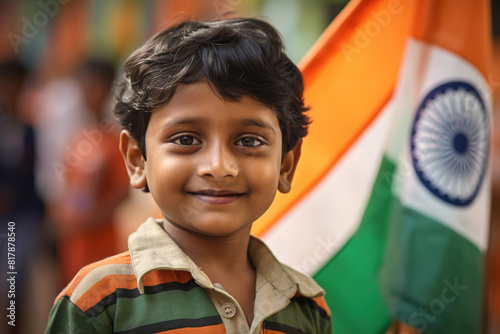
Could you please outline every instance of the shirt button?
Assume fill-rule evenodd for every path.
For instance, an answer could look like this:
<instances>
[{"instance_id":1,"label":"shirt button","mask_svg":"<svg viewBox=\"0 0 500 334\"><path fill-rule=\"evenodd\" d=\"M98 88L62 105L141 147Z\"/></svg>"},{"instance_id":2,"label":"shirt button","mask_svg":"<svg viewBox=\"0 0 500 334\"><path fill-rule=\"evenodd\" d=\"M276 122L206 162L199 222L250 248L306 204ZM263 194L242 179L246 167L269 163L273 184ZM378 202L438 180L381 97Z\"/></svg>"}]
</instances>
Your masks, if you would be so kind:
<instances>
[{"instance_id":1,"label":"shirt button","mask_svg":"<svg viewBox=\"0 0 500 334\"><path fill-rule=\"evenodd\" d=\"M228 302L228 303L223 304L221 310L222 308L222 313L224 317L229 318L233 317L235 315L236 311L236 310L235 306L231 303Z\"/></svg>"}]
</instances>

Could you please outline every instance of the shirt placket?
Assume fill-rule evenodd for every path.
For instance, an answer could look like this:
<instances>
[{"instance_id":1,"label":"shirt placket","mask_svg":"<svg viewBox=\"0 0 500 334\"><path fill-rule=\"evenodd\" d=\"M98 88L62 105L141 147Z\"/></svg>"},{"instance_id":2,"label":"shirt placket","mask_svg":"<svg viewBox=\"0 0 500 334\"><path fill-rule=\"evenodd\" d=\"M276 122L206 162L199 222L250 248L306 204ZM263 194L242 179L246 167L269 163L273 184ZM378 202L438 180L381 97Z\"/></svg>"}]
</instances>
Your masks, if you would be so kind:
<instances>
[{"instance_id":1,"label":"shirt placket","mask_svg":"<svg viewBox=\"0 0 500 334\"><path fill-rule=\"evenodd\" d=\"M230 295L225 291L218 287L208 288L207 293L214 304L220 315L224 324L227 333L249 333L250 329L247 322L245 315L238 302Z\"/></svg>"}]
</instances>

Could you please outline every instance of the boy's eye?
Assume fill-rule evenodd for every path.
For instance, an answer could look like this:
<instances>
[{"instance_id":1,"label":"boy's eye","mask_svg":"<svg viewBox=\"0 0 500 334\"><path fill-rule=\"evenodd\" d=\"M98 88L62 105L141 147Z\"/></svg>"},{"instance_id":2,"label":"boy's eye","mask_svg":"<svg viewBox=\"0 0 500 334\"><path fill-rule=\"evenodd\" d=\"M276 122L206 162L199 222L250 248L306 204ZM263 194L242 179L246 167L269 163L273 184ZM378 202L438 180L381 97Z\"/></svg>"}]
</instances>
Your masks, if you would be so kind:
<instances>
[{"instance_id":1,"label":"boy's eye","mask_svg":"<svg viewBox=\"0 0 500 334\"><path fill-rule=\"evenodd\" d=\"M263 142L258 139L254 137L244 137L236 142L236 145L248 147L255 147L263 145Z\"/></svg>"},{"instance_id":2,"label":"boy's eye","mask_svg":"<svg viewBox=\"0 0 500 334\"><path fill-rule=\"evenodd\" d=\"M202 143L201 142L192 136L185 135L176 139L174 142L176 144L184 146L194 145L198 145Z\"/></svg>"}]
</instances>

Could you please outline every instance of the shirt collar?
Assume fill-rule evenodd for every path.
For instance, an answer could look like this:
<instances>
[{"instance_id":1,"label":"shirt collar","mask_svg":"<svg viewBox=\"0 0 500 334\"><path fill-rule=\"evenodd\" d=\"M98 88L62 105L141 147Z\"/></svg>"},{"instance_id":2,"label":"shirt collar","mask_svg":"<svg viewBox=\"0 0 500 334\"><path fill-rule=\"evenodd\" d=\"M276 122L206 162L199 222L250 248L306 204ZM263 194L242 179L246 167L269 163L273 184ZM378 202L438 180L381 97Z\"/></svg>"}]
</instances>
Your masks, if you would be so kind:
<instances>
[{"instance_id":1,"label":"shirt collar","mask_svg":"<svg viewBox=\"0 0 500 334\"><path fill-rule=\"evenodd\" d=\"M132 264L140 293L144 292L143 278L147 273L157 270L189 271L199 285L205 288L214 288L212 283L208 277L182 250L161 226L162 222L149 217L146 222L139 227L137 231L130 235L128 242ZM301 295L308 297L316 297L324 294L323 290L309 277L294 270L278 262L272 253L264 243L255 237L251 237L249 245L249 256L258 274L267 280L278 291L289 298L293 297L297 292Z\"/></svg>"}]
</instances>

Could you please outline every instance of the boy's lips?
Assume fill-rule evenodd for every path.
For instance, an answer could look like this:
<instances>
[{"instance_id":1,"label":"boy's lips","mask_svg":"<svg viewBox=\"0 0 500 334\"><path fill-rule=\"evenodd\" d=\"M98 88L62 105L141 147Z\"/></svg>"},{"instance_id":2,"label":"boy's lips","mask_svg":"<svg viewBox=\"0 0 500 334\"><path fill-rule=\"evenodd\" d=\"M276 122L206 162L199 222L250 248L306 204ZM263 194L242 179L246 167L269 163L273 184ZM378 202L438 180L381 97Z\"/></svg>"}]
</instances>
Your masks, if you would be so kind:
<instances>
[{"instance_id":1,"label":"boy's lips","mask_svg":"<svg viewBox=\"0 0 500 334\"><path fill-rule=\"evenodd\" d=\"M198 199L204 202L211 204L228 204L233 202L245 194L237 192L225 190L200 190L202 191L188 192L188 193L194 196Z\"/></svg>"}]
</instances>

